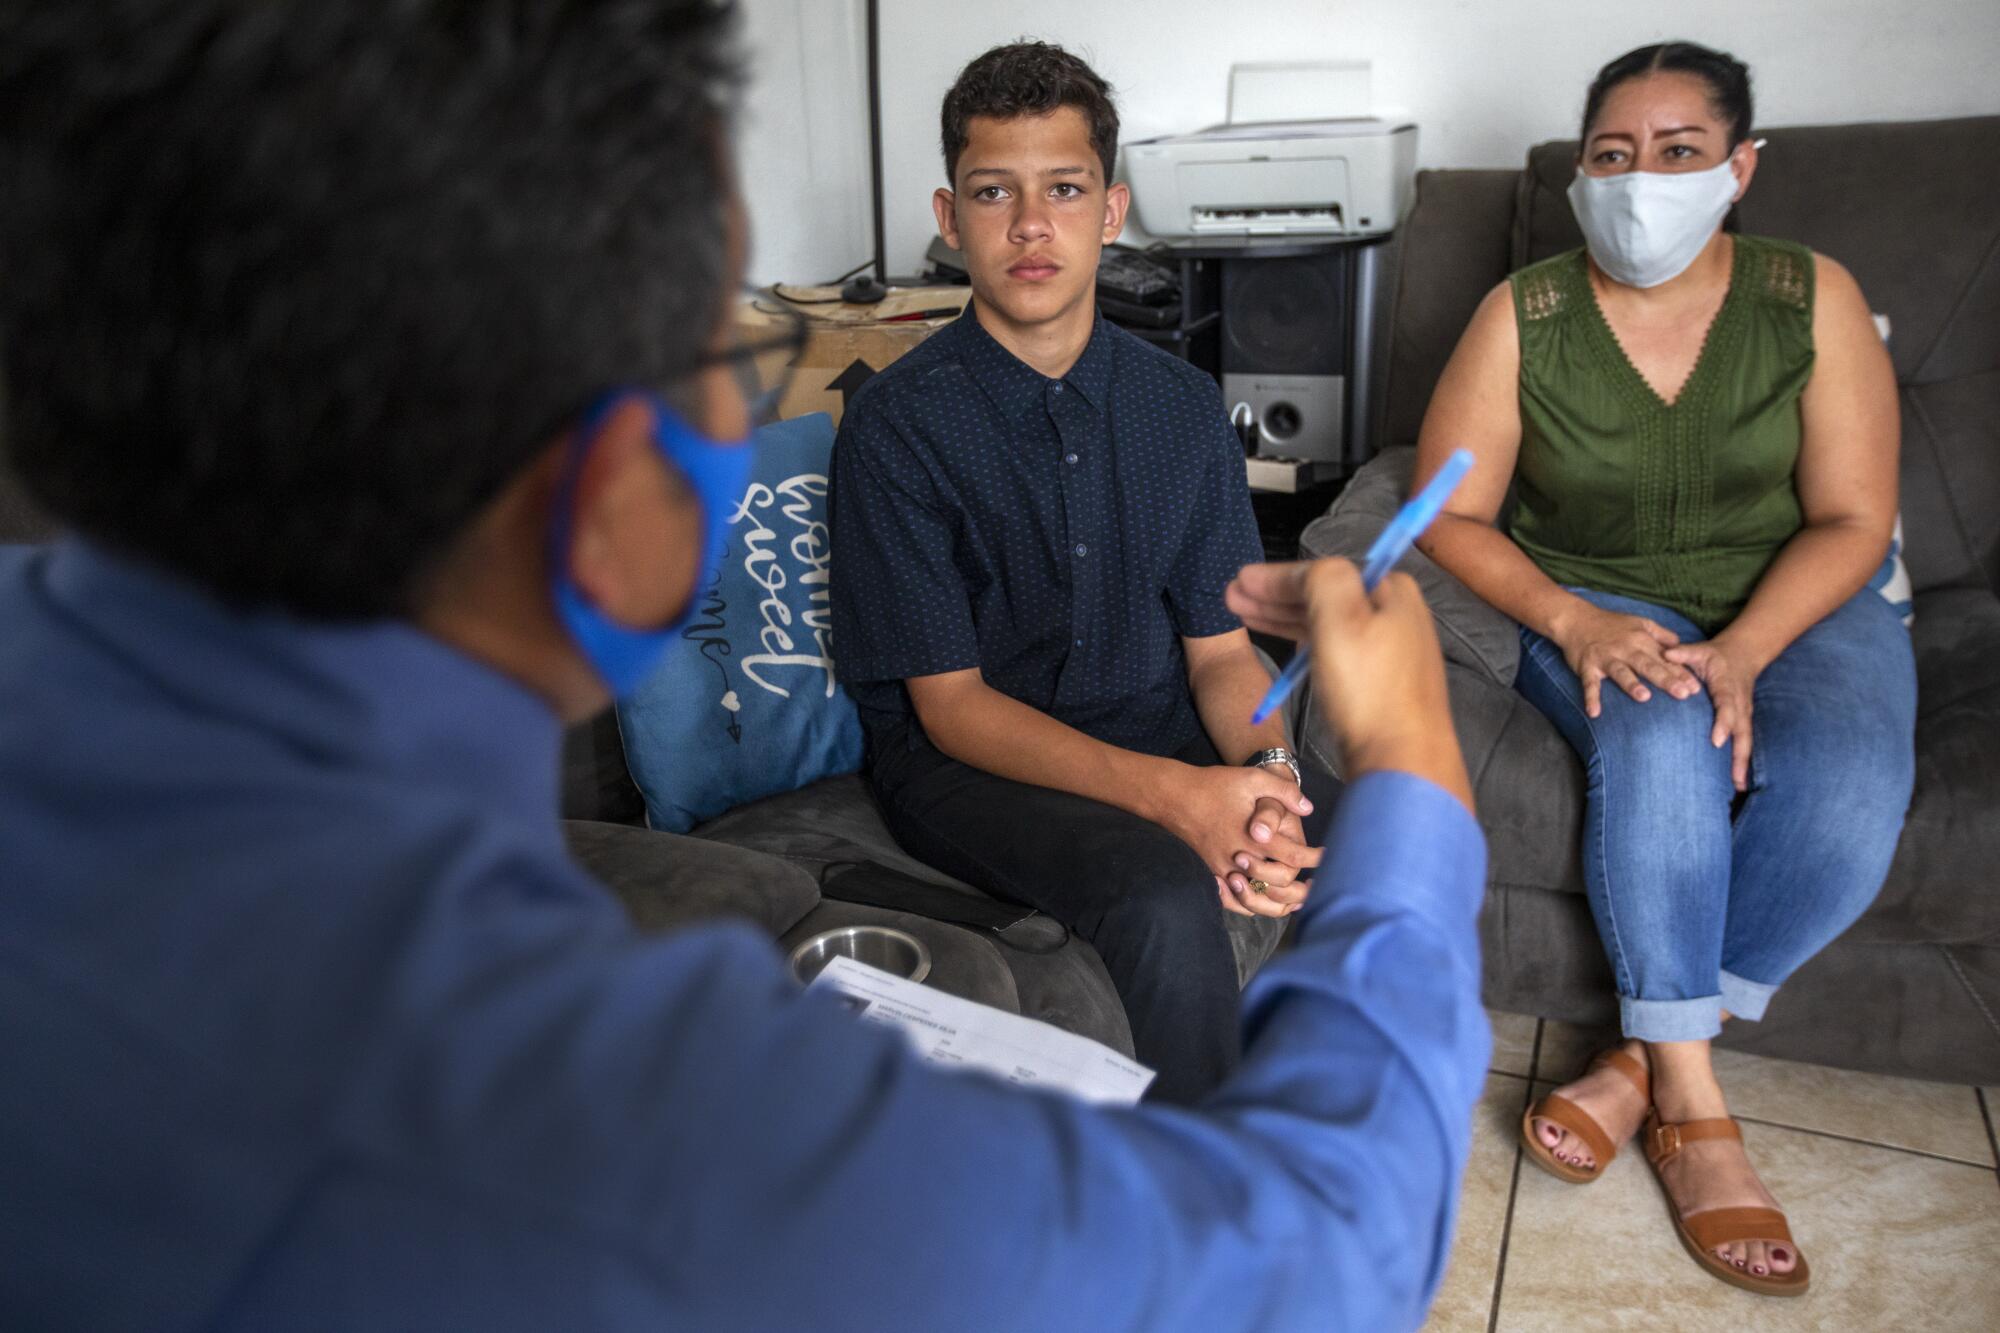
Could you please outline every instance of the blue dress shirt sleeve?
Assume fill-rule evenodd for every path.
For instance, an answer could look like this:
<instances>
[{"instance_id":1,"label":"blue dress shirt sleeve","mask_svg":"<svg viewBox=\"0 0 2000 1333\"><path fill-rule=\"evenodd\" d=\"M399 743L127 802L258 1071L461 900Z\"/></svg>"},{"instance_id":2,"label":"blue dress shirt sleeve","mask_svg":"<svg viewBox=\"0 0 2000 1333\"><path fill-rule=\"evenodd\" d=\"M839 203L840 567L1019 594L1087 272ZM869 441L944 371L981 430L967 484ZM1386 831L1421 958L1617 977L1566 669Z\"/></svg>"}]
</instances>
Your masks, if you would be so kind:
<instances>
[{"instance_id":1,"label":"blue dress shirt sleeve","mask_svg":"<svg viewBox=\"0 0 2000 1333\"><path fill-rule=\"evenodd\" d=\"M1294 949L1267 966L1245 994L1245 1062L1204 1108L1098 1108L919 1063L891 1031L854 1022L834 1000L795 991L766 940L735 926L646 940L550 935L554 914L529 912L511 941L484 931L465 939L460 988L407 1052L383 1052L379 1101L347 1111L348 1141L370 1147L298 1207L289 1236L245 1286L247 1312L259 1297L340 1280L315 1266L349 1262L324 1240L393 1198L397 1215L462 1218L438 1239L454 1258L442 1281L558 1291L604 1326L815 1329L1390 1330L1416 1327L1443 1270L1490 1038L1478 995L1477 921L1486 852L1477 824L1449 794L1407 774L1370 774L1349 788ZM421 1246L396 1245L384 1272L423 1274ZM469 1255L453 1230L499 1238ZM452 1202L411 1214L413 1191Z\"/></svg>"},{"instance_id":2,"label":"blue dress shirt sleeve","mask_svg":"<svg viewBox=\"0 0 2000 1333\"><path fill-rule=\"evenodd\" d=\"M898 680L979 666L980 657L970 601L954 561L955 527L924 469L904 448L893 427L863 400L845 415L834 448L831 494L831 601L838 676L845 683Z\"/></svg>"},{"instance_id":3,"label":"blue dress shirt sleeve","mask_svg":"<svg viewBox=\"0 0 2000 1333\"><path fill-rule=\"evenodd\" d=\"M1248 488L1242 445L1228 424L1215 384L1207 381L1203 404L1213 426L1202 452L1202 468L1191 521L1167 576L1166 598L1177 633L1183 637L1206 637L1241 629L1241 622L1224 604L1224 590L1241 568L1264 558Z\"/></svg>"}]
</instances>

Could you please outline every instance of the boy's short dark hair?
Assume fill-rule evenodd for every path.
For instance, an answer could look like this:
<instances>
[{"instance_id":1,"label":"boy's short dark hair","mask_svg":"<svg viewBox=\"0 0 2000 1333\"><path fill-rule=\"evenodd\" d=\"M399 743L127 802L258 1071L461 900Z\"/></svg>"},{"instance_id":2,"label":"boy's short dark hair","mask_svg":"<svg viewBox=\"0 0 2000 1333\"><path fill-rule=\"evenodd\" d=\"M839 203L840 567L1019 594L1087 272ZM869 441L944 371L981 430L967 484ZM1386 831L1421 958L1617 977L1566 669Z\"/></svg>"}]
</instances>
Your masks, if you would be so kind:
<instances>
[{"instance_id":1,"label":"boy's short dark hair","mask_svg":"<svg viewBox=\"0 0 2000 1333\"><path fill-rule=\"evenodd\" d=\"M738 72L730 0L107 0L91 4L7 4L0 12L0 334L9 460L35 501L86 536L177 570L233 601L328 618L404 613L465 525L601 390L624 383L667 384L689 373L724 313L733 197L726 129Z\"/></svg>"},{"instance_id":2,"label":"boy's short dark hair","mask_svg":"<svg viewBox=\"0 0 2000 1333\"><path fill-rule=\"evenodd\" d=\"M1041 42L1022 42L991 49L967 64L945 97L942 108L942 147L949 183L956 185L956 166L968 140L969 121L977 115L1001 119L1045 115L1066 106L1080 110L1089 129L1089 143L1100 159L1106 185L1112 180L1118 145L1119 121L1109 85L1082 60L1055 45Z\"/></svg>"}]
</instances>

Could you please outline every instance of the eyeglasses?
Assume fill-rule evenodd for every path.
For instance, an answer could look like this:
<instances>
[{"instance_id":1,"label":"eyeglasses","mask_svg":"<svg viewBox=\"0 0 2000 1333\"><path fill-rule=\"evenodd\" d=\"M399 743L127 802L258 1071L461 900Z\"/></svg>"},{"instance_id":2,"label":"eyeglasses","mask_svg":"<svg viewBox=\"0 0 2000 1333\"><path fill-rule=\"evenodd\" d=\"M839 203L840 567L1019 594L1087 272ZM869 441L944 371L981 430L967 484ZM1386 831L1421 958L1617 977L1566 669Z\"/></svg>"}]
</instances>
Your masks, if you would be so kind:
<instances>
[{"instance_id":1,"label":"eyeglasses","mask_svg":"<svg viewBox=\"0 0 2000 1333\"><path fill-rule=\"evenodd\" d=\"M696 370L727 365L733 372L748 402L752 430L775 420L810 332L808 322L797 310L754 289L745 289L744 300L765 322L760 325L748 325L740 318L732 323L729 346L703 353L694 364Z\"/></svg>"}]
</instances>

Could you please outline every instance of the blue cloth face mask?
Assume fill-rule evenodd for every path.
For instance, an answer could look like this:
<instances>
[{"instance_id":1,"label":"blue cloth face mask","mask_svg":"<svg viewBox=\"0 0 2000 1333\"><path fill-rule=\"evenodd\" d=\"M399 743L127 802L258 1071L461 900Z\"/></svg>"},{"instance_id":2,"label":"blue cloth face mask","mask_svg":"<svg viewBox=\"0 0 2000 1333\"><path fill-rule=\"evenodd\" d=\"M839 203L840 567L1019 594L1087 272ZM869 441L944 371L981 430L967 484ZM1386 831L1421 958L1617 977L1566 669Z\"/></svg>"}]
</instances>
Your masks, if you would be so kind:
<instances>
[{"instance_id":1,"label":"blue cloth face mask","mask_svg":"<svg viewBox=\"0 0 2000 1333\"><path fill-rule=\"evenodd\" d=\"M1728 161L1705 171L1674 173L1635 171L1594 178L1579 170L1567 192L1591 256L1603 272L1619 283L1638 288L1656 287L1685 271L1701 252L1729 210L1738 186Z\"/></svg>"},{"instance_id":2,"label":"blue cloth face mask","mask_svg":"<svg viewBox=\"0 0 2000 1333\"><path fill-rule=\"evenodd\" d=\"M711 585L719 568L730 520L743 495L752 462L748 444L715 442L699 434L656 394L641 390L620 390L607 395L591 408L580 424L559 490L550 551L554 600L558 614L572 640L616 699L624 699L642 682L693 614L703 589ZM662 458L694 491L702 517L701 559L688 604L669 624L640 630L620 623L600 610L575 583L569 567L576 478L609 413L630 399L643 403L654 418L653 441Z\"/></svg>"}]
</instances>

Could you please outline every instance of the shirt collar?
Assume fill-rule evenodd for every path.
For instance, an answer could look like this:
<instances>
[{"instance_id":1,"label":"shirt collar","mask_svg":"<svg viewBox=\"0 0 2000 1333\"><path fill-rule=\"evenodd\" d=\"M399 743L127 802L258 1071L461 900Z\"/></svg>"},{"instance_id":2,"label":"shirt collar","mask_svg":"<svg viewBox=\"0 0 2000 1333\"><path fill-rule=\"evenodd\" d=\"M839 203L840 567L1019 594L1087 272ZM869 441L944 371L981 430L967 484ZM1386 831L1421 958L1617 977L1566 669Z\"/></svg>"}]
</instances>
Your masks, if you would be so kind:
<instances>
[{"instance_id":1,"label":"shirt collar","mask_svg":"<svg viewBox=\"0 0 2000 1333\"><path fill-rule=\"evenodd\" d=\"M270 737L302 755L352 772L445 791L558 837L560 724L548 703L516 682L403 621L316 622L274 612L233 609L176 576L68 538L51 550L45 586L51 599L110 652L122 657L183 712Z\"/></svg>"},{"instance_id":2,"label":"shirt collar","mask_svg":"<svg viewBox=\"0 0 2000 1333\"><path fill-rule=\"evenodd\" d=\"M1017 420L1042 402L1052 381L1008 351L981 326L970 302L952 327L960 332L962 362L999 411L1010 420ZM1090 338L1076 362L1062 378L1062 383L1077 392L1087 403L1101 411L1106 406L1115 348L1109 325L1100 314L1095 316Z\"/></svg>"}]
</instances>

